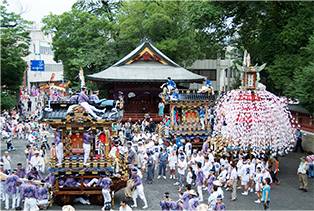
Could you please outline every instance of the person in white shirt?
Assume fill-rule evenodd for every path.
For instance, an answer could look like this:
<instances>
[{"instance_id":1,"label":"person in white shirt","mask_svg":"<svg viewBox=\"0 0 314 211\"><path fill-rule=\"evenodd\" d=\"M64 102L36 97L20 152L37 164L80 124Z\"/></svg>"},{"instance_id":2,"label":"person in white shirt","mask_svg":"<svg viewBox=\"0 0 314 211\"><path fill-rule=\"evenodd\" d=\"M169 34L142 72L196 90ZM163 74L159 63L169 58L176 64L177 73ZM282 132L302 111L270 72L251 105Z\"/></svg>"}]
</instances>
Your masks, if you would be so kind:
<instances>
[{"instance_id":1,"label":"person in white shirt","mask_svg":"<svg viewBox=\"0 0 314 211\"><path fill-rule=\"evenodd\" d=\"M132 211L132 209L126 202L126 200L122 200L120 203L119 211Z\"/></svg>"},{"instance_id":2,"label":"person in white shirt","mask_svg":"<svg viewBox=\"0 0 314 211\"><path fill-rule=\"evenodd\" d=\"M307 172L308 168L307 162L305 158L303 157L302 156L301 161L297 170L297 176L298 174L300 184L299 189L304 191L305 192L309 191L308 190L308 180L306 172Z\"/></svg>"},{"instance_id":3,"label":"person in white shirt","mask_svg":"<svg viewBox=\"0 0 314 211\"><path fill-rule=\"evenodd\" d=\"M223 167L221 167L221 171L217 178L222 184L223 187L226 182L227 178L227 174L228 172L226 171L228 170Z\"/></svg>"},{"instance_id":4,"label":"person in white shirt","mask_svg":"<svg viewBox=\"0 0 314 211\"><path fill-rule=\"evenodd\" d=\"M249 164L250 168L250 175L249 184L249 188L250 192L254 192L254 178L256 171L255 172L256 166L256 161L254 157Z\"/></svg>"},{"instance_id":5,"label":"person in white shirt","mask_svg":"<svg viewBox=\"0 0 314 211\"><path fill-rule=\"evenodd\" d=\"M214 163L214 156L211 150L209 150L208 157L209 162Z\"/></svg>"},{"instance_id":6,"label":"person in white shirt","mask_svg":"<svg viewBox=\"0 0 314 211\"><path fill-rule=\"evenodd\" d=\"M261 169L262 171L265 167L261 160L257 159L256 160L256 170L259 166Z\"/></svg>"},{"instance_id":7,"label":"person in white shirt","mask_svg":"<svg viewBox=\"0 0 314 211\"><path fill-rule=\"evenodd\" d=\"M242 162L244 163L243 164L241 168L241 184L243 189L243 193L240 194L244 195L248 195L248 185L250 177L250 166L247 162L247 160L246 160Z\"/></svg>"},{"instance_id":8,"label":"person in white shirt","mask_svg":"<svg viewBox=\"0 0 314 211\"><path fill-rule=\"evenodd\" d=\"M255 202L256 203L261 203L261 191L263 183L262 184L263 178L263 174L260 166L259 165L256 169L256 173L254 177L255 186L255 190L258 198Z\"/></svg>"},{"instance_id":9,"label":"person in white shirt","mask_svg":"<svg viewBox=\"0 0 314 211\"><path fill-rule=\"evenodd\" d=\"M236 194L237 189L238 175L237 168L235 164L236 163L233 163L231 164L232 168L230 175L230 183L232 184L232 188L231 199L233 201L235 201L237 197L237 192Z\"/></svg>"},{"instance_id":10,"label":"person in white shirt","mask_svg":"<svg viewBox=\"0 0 314 211\"><path fill-rule=\"evenodd\" d=\"M242 155L239 155L239 159L237 163L237 169L240 170L242 169L243 161L242 157L240 156Z\"/></svg>"},{"instance_id":11,"label":"person in white shirt","mask_svg":"<svg viewBox=\"0 0 314 211\"><path fill-rule=\"evenodd\" d=\"M213 182L213 191L211 195L210 193L208 200L209 210L213 210L216 204L218 195L219 195L223 198L222 199L224 198L224 194L222 189L221 188L222 184L217 180Z\"/></svg>"},{"instance_id":12,"label":"person in white shirt","mask_svg":"<svg viewBox=\"0 0 314 211\"><path fill-rule=\"evenodd\" d=\"M204 157L202 151L199 151L197 154L196 159L195 157L195 161L202 164L203 167L204 163Z\"/></svg>"},{"instance_id":13,"label":"person in white shirt","mask_svg":"<svg viewBox=\"0 0 314 211\"><path fill-rule=\"evenodd\" d=\"M215 159L215 161L213 165L214 167L215 173L219 174L221 166L219 162L218 163L218 159Z\"/></svg>"},{"instance_id":14,"label":"person in white shirt","mask_svg":"<svg viewBox=\"0 0 314 211\"><path fill-rule=\"evenodd\" d=\"M138 144L138 157L137 155L138 160L137 164L138 168L142 171L144 171L146 163L147 157L146 150L144 146L142 141L139 141Z\"/></svg>"},{"instance_id":15,"label":"person in white shirt","mask_svg":"<svg viewBox=\"0 0 314 211\"><path fill-rule=\"evenodd\" d=\"M202 170L204 174L205 178L208 178L210 170L211 170L213 166L211 162L209 162L209 160L207 156L204 158L204 163L202 169Z\"/></svg>"},{"instance_id":16,"label":"person in white shirt","mask_svg":"<svg viewBox=\"0 0 314 211\"><path fill-rule=\"evenodd\" d=\"M30 164L29 167L32 168L34 167L39 171L43 173L45 172L45 165L44 158L38 155L41 153L37 150L35 150L34 154L31 158L31 159L29 163Z\"/></svg>"},{"instance_id":17,"label":"person in white shirt","mask_svg":"<svg viewBox=\"0 0 314 211\"><path fill-rule=\"evenodd\" d=\"M184 185L184 178L187 167L187 164L186 159L184 155L185 154L179 154L178 164L177 166L178 170L177 168L178 174L178 182L173 185L177 185L181 186L178 188L181 190Z\"/></svg>"},{"instance_id":18,"label":"person in white shirt","mask_svg":"<svg viewBox=\"0 0 314 211\"><path fill-rule=\"evenodd\" d=\"M176 153L176 151L172 150L172 151L169 157L168 158L168 163L170 171L170 179L175 179L176 167L176 165L178 161Z\"/></svg>"},{"instance_id":19,"label":"person in white shirt","mask_svg":"<svg viewBox=\"0 0 314 211\"><path fill-rule=\"evenodd\" d=\"M192 146L191 142L187 140L187 142L186 142L184 150L187 157L188 160L191 156L192 154Z\"/></svg>"},{"instance_id":20,"label":"person in white shirt","mask_svg":"<svg viewBox=\"0 0 314 211\"><path fill-rule=\"evenodd\" d=\"M193 171L192 167L189 167L188 170L187 177L186 175L186 180L187 184L192 185L193 179Z\"/></svg>"},{"instance_id":21,"label":"person in white shirt","mask_svg":"<svg viewBox=\"0 0 314 211\"><path fill-rule=\"evenodd\" d=\"M265 168L262 170L263 176L263 180L267 179L265 178L270 178L270 184L273 182L269 171L267 168Z\"/></svg>"},{"instance_id":22,"label":"person in white shirt","mask_svg":"<svg viewBox=\"0 0 314 211\"><path fill-rule=\"evenodd\" d=\"M12 168L11 170L11 158L8 152L9 151L5 151L4 155L2 156L3 166L4 171L11 172Z\"/></svg>"},{"instance_id":23,"label":"person in white shirt","mask_svg":"<svg viewBox=\"0 0 314 211\"><path fill-rule=\"evenodd\" d=\"M227 159L226 161L225 156L221 157L223 158L220 158L219 162L221 166L226 166L227 162Z\"/></svg>"}]
</instances>

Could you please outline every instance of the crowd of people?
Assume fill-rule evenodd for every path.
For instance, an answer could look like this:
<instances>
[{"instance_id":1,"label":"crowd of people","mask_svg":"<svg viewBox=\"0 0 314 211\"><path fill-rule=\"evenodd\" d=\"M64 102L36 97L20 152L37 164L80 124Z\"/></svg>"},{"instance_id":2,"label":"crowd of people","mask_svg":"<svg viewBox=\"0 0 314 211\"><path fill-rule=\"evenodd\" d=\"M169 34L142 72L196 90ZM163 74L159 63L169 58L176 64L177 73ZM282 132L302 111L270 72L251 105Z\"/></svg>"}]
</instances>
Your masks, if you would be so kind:
<instances>
[{"instance_id":1,"label":"crowd of people","mask_svg":"<svg viewBox=\"0 0 314 211\"><path fill-rule=\"evenodd\" d=\"M242 189L242 195L247 195L250 193L256 193L256 203L262 203L265 207L269 207L270 195L270 184L280 184L278 177L279 169L279 160L275 157L273 158L266 154L255 155L244 152L228 153L218 156L215 153L213 146L208 139L203 145L201 150L192 149L191 144L187 143L183 146L177 147L176 144L169 144L161 140L153 141L150 137L137 139L127 142L129 163L143 175L143 180L148 184L153 184L157 175L157 180L162 179L168 179L172 180L177 188L180 195L180 199L175 201L169 200L169 194L165 193L165 197L160 203L161 210L195 210L198 205L205 203L210 210L219 210L224 209L224 191L232 191L232 201L237 200L237 189ZM204 199L204 192L208 193L208 200ZM133 200L136 206L136 196ZM136 132L134 137L140 136ZM143 197L144 202L145 204L145 197ZM267 197L265 196L267 191Z\"/></svg>"},{"instance_id":2,"label":"crowd of people","mask_svg":"<svg viewBox=\"0 0 314 211\"><path fill-rule=\"evenodd\" d=\"M169 141L161 138L153 129L156 125L152 120L148 118L141 122L136 122L132 124L130 120L122 125L119 129L120 138L114 141L120 144L118 147L126 147L128 152L128 161L131 167L141 178L141 184L152 184L161 179L173 181L173 185L177 187L180 198L177 200L170 199L169 193L166 193L160 204L161 210L194 210L199 206L211 210L221 210L225 209L224 200L224 191L231 191L231 201L236 201L239 190L241 190L241 195L246 196L253 193L256 197L255 203L262 205L264 209L268 209L270 205L270 196L271 188L280 184L279 175L279 159L270 152L258 153L243 151L226 151L222 154L216 154L215 145L210 138L205 142L200 150L192 149L192 142L181 140L177 146L176 141ZM313 160L309 160L311 156L302 157L298 172L300 184L300 190L307 192L308 187L307 177L312 174L314 165ZM132 195L134 204L132 206L137 206L137 196L140 196L146 207L147 203L142 186L139 190L135 189L136 193ZM207 192L208 198L203 198Z\"/></svg>"},{"instance_id":3,"label":"crowd of people","mask_svg":"<svg viewBox=\"0 0 314 211\"><path fill-rule=\"evenodd\" d=\"M24 204L24 210L35 210L39 208L44 208L48 207L48 200L49 196L48 191L49 183L45 177L46 173L46 165L49 155L49 151L50 147L49 142L49 138L51 135L51 128L46 124L39 122L44 104L44 97L38 88L33 87L29 90L21 90L20 97L17 108L8 111L4 109L1 114L0 121L2 147L6 145L6 149L1 158L0 168L1 178L1 190L0 197L4 204L4 209L16 209L21 207L23 200ZM25 156L25 160L16 164L16 166L13 166L13 161L10 152L15 151L15 147L13 145L13 139L24 143L26 147L24 151Z\"/></svg>"}]
</instances>

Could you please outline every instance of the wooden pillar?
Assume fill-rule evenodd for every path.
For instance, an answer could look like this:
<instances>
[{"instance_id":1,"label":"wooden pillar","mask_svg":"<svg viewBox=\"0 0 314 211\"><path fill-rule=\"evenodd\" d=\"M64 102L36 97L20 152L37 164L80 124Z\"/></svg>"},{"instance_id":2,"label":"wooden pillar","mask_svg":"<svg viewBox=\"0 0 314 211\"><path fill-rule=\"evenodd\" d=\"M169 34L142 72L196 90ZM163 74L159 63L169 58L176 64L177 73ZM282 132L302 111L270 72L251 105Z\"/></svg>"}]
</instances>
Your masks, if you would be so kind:
<instances>
[{"instance_id":1,"label":"wooden pillar","mask_svg":"<svg viewBox=\"0 0 314 211\"><path fill-rule=\"evenodd\" d=\"M56 177L55 189L57 193L59 190L59 177Z\"/></svg>"},{"instance_id":2,"label":"wooden pillar","mask_svg":"<svg viewBox=\"0 0 314 211\"><path fill-rule=\"evenodd\" d=\"M208 123L208 114L209 104L210 103L206 102L204 107L205 111L205 129Z\"/></svg>"},{"instance_id":3,"label":"wooden pillar","mask_svg":"<svg viewBox=\"0 0 314 211\"><path fill-rule=\"evenodd\" d=\"M91 142L92 145L91 150L90 156L94 157L95 156L96 148L96 140L97 130L95 122L93 122L91 126L92 131L92 135L93 139Z\"/></svg>"},{"instance_id":4,"label":"wooden pillar","mask_svg":"<svg viewBox=\"0 0 314 211\"><path fill-rule=\"evenodd\" d=\"M172 104L170 104L170 114L171 128L173 128L174 124L174 118L175 118L173 114L174 112L174 107L176 107Z\"/></svg>"},{"instance_id":5,"label":"wooden pillar","mask_svg":"<svg viewBox=\"0 0 314 211\"><path fill-rule=\"evenodd\" d=\"M96 143L96 137L97 133L96 135L96 130L94 130L94 127L91 132L92 132L92 140L90 141L91 145L90 157L94 157L95 156L95 152L96 148L95 149Z\"/></svg>"},{"instance_id":6,"label":"wooden pillar","mask_svg":"<svg viewBox=\"0 0 314 211\"><path fill-rule=\"evenodd\" d=\"M110 141L111 143L110 139L111 141L110 132L109 130L106 130L105 126L103 129L104 134L105 133L107 140L105 144L105 157L107 158L109 156L110 148Z\"/></svg>"},{"instance_id":7,"label":"wooden pillar","mask_svg":"<svg viewBox=\"0 0 314 211\"><path fill-rule=\"evenodd\" d=\"M66 136L65 130L67 130L67 128L62 128L61 137L61 141L63 145L63 155L64 153L63 159L69 154L67 144L64 140L66 139L65 134Z\"/></svg>"}]
</instances>

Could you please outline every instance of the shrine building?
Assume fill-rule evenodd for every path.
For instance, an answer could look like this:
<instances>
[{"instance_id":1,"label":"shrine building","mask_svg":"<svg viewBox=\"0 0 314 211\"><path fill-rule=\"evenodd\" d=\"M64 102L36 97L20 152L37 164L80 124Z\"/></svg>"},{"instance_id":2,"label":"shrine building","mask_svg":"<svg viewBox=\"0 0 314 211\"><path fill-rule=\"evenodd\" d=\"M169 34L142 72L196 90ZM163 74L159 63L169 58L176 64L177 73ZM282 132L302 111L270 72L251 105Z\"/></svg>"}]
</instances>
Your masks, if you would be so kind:
<instances>
[{"instance_id":1,"label":"shrine building","mask_svg":"<svg viewBox=\"0 0 314 211\"><path fill-rule=\"evenodd\" d=\"M124 106L125 109L124 118L128 118L137 119L142 118L144 114L148 113L153 118L157 117L158 108L158 104L160 101L159 94L162 92L160 87L167 79L169 77L176 82L178 88L188 87L187 84L194 82L202 82L205 77L194 73L180 66L165 55L148 41L145 41L123 58L108 68L100 72L88 76L88 79L99 84L108 91L108 98L115 98L119 91L123 91L125 103Z\"/></svg>"}]
</instances>

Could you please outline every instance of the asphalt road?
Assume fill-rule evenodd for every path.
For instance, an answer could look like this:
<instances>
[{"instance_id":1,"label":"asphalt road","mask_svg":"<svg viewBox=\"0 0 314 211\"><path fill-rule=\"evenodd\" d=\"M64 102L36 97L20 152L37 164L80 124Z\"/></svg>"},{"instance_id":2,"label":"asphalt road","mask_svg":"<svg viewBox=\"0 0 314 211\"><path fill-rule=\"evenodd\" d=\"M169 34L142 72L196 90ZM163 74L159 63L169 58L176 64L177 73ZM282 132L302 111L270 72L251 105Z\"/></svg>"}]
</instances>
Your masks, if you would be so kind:
<instances>
[{"instance_id":1,"label":"asphalt road","mask_svg":"<svg viewBox=\"0 0 314 211\"><path fill-rule=\"evenodd\" d=\"M271 203L270 208L273 210L314 210L314 179L309 179L309 191L306 193L302 191L298 190L298 179L296 172L299 163L299 159L303 154L291 152L289 155L280 158L280 173L279 177L281 182L280 185L273 185L271 192ZM150 210L160 210L159 202L162 197L164 192L169 191L171 199L178 199L177 187L172 184L176 181L168 179L166 180L162 179L158 180L155 178L154 184L144 184L144 189ZM225 191L225 197L224 201L227 210L262 210L262 205L255 204L256 197L254 193L251 193L247 196L242 196L239 189L237 201L232 202L230 199L230 192ZM18 162L25 162L24 152L26 141L20 140L13 140L16 151L10 153L12 160L12 166L15 167ZM74 204L73 206L78 210L100 210L102 206L88 205ZM120 191L115 194L115 210L119 207L120 200L125 197L123 191ZM61 210L61 206L54 205L48 209L51 210ZM6 144L1 140L1 154L5 151ZM140 209L143 205L142 200L138 199L138 205ZM207 200L208 195L204 192L204 200ZM4 209L2 203L0 208ZM131 200L129 204L132 204Z\"/></svg>"}]
</instances>

